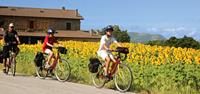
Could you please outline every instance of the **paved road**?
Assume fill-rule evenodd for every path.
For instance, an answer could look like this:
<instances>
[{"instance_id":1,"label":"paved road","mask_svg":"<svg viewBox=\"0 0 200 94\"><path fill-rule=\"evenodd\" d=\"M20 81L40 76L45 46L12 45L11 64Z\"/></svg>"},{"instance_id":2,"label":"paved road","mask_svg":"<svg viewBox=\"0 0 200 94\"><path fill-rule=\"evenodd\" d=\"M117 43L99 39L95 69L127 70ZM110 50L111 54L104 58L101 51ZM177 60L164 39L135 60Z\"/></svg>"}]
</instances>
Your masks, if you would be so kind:
<instances>
[{"instance_id":1,"label":"paved road","mask_svg":"<svg viewBox=\"0 0 200 94\"><path fill-rule=\"evenodd\" d=\"M14 77L10 75L6 75L0 72L0 94L133 94L131 93L120 93L120 92L109 89L104 89L106 88L99 89L92 86L85 85L68 82L66 82L62 83L55 80L49 79L47 79L43 80L35 77L25 76L16 76Z\"/></svg>"}]
</instances>

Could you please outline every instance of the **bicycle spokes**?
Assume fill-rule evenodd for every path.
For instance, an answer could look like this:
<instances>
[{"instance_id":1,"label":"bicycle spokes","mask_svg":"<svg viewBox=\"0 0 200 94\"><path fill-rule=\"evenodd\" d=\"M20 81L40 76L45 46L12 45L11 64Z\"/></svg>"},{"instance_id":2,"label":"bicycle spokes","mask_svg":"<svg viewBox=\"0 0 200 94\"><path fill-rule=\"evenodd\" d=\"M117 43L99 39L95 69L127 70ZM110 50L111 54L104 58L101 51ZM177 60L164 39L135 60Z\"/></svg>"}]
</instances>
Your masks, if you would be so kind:
<instances>
[{"instance_id":1,"label":"bicycle spokes","mask_svg":"<svg viewBox=\"0 0 200 94\"><path fill-rule=\"evenodd\" d=\"M92 81L95 86L95 87L100 88L102 88L105 84L106 82L104 76L104 71L102 65L100 65L97 73L92 73L91 76Z\"/></svg>"},{"instance_id":2,"label":"bicycle spokes","mask_svg":"<svg viewBox=\"0 0 200 94\"><path fill-rule=\"evenodd\" d=\"M60 81L64 81L68 80L71 73L71 71L69 63L65 60L59 60L59 61L56 66L55 71L56 78Z\"/></svg>"},{"instance_id":3,"label":"bicycle spokes","mask_svg":"<svg viewBox=\"0 0 200 94\"><path fill-rule=\"evenodd\" d=\"M130 69L127 65L123 64L120 64L118 68L118 70L115 75L115 84L118 90L122 92L123 92L127 91L130 87L132 83L132 73Z\"/></svg>"}]
</instances>

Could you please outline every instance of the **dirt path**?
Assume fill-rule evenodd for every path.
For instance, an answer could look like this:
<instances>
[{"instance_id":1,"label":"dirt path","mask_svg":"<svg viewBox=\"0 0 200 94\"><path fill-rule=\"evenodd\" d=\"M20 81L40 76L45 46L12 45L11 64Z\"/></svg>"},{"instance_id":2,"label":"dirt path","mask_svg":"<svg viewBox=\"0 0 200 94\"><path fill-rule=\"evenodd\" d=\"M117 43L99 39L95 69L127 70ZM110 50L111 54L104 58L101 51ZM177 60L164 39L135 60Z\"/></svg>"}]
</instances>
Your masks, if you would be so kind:
<instances>
[{"instance_id":1,"label":"dirt path","mask_svg":"<svg viewBox=\"0 0 200 94\"><path fill-rule=\"evenodd\" d=\"M0 94L134 94L132 93L120 93L119 91L115 91L110 89L104 89L106 88L99 89L92 86L85 85L68 82L66 82L62 83L55 80L50 79L46 79L44 80L34 77L20 76L16 76L14 77L10 75L6 75L0 72Z\"/></svg>"}]
</instances>

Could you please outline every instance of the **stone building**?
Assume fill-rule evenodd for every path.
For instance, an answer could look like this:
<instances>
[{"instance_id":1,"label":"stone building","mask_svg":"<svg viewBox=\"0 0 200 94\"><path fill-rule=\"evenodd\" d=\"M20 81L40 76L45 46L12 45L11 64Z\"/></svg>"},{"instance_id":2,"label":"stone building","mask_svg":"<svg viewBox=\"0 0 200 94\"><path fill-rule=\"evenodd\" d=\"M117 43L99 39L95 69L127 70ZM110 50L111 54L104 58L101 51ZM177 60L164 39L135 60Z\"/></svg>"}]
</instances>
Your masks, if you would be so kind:
<instances>
[{"instance_id":1,"label":"stone building","mask_svg":"<svg viewBox=\"0 0 200 94\"><path fill-rule=\"evenodd\" d=\"M35 43L35 41L40 40L42 40L45 35L45 31L46 32L48 28L53 28L60 32L57 37L61 39L62 40L76 40L93 41L97 41L99 40L99 36L92 36L89 33L81 31L81 20L83 20L83 18L79 13L77 9L75 10L69 10L64 8L60 9L56 9L36 8L18 7L0 6L0 19L1 23L5 23L0 27L4 27L5 31L8 27L8 24L12 22L13 23L15 24L15 29L19 32L20 37L23 38L24 43ZM2 33L4 32L0 32L0 35L4 34Z\"/></svg>"}]
</instances>

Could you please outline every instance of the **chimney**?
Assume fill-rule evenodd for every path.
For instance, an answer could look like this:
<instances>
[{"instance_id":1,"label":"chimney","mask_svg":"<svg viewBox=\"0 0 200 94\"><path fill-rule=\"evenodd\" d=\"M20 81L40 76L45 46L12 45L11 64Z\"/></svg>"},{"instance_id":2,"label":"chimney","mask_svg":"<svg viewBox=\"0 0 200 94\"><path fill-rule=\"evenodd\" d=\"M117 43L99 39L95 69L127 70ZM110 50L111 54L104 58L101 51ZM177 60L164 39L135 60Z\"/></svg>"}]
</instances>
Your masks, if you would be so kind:
<instances>
[{"instance_id":1,"label":"chimney","mask_svg":"<svg viewBox=\"0 0 200 94\"><path fill-rule=\"evenodd\" d=\"M90 37L91 36L93 35L93 29L89 30Z\"/></svg>"},{"instance_id":2,"label":"chimney","mask_svg":"<svg viewBox=\"0 0 200 94\"><path fill-rule=\"evenodd\" d=\"M76 9L76 16L79 16L78 11L78 9Z\"/></svg>"},{"instance_id":3,"label":"chimney","mask_svg":"<svg viewBox=\"0 0 200 94\"><path fill-rule=\"evenodd\" d=\"M62 9L63 10L67 9L63 6Z\"/></svg>"}]
</instances>

